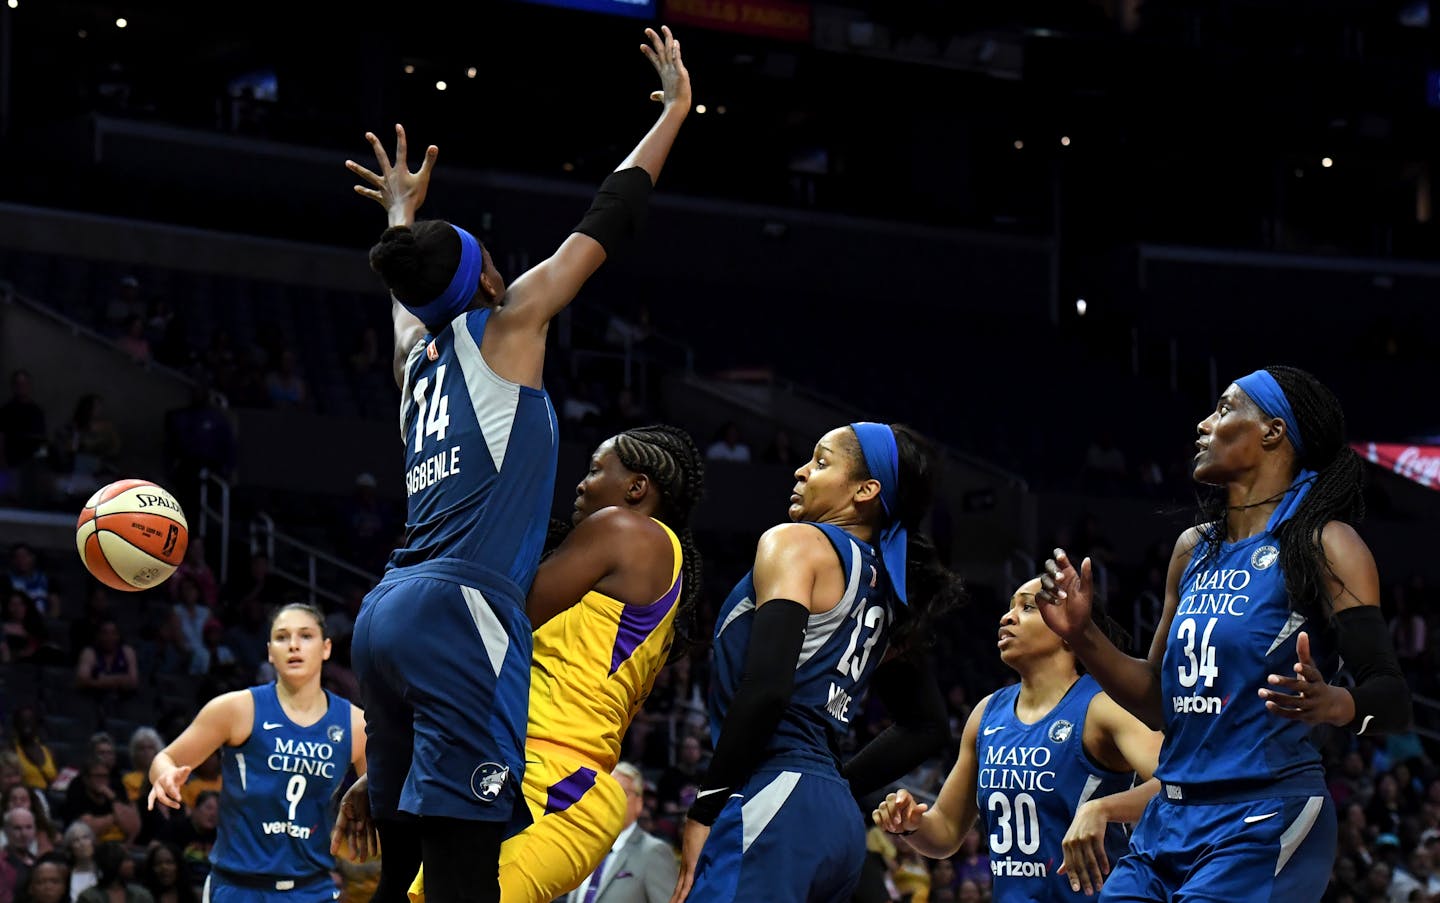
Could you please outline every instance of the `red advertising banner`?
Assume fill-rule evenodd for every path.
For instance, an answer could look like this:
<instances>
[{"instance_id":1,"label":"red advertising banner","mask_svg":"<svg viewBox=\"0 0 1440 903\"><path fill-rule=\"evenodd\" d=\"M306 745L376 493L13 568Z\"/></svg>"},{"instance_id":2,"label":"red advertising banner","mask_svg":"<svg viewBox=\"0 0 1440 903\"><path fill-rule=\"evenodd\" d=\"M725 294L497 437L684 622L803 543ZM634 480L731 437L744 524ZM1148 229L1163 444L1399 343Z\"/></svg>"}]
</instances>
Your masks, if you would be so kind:
<instances>
[{"instance_id":1,"label":"red advertising banner","mask_svg":"<svg viewBox=\"0 0 1440 903\"><path fill-rule=\"evenodd\" d=\"M1368 442L1356 442L1351 444L1355 451L1367 460L1431 489L1440 490L1440 446L1430 445L1387 444Z\"/></svg>"},{"instance_id":2,"label":"red advertising banner","mask_svg":"<svg viewBox=\"0 0 1440 903\"><path fill-rule=\"evenodd\" d=\"M669 24L687 24L719 30L730 31L785 40L808 42L811 37L811 10L808 4L783 0L664 0L664 20Z\"/></svg>"}]
</instances>

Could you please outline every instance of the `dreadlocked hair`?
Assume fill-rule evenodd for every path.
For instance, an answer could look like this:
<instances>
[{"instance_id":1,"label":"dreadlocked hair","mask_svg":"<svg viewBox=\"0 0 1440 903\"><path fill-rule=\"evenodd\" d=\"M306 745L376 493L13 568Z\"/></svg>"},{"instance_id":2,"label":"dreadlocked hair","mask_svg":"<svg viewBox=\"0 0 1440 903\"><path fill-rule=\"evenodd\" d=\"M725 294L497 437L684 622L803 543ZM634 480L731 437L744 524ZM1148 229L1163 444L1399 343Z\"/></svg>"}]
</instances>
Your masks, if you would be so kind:
<instances>
[{"instance_id":1,"label":"dreadlocked hair","mask_svg":"<svg viewBox=\"0 0 1440 903\"><path fill-rule=\"evenodd\" d=\"M1336 396L1314 376L1298 368L1276 365L1263 368L1277 381L1290 406L1305 445L1304 454L1297 454L1296 466L1317 472L1310 490L1292 517L1276 530L1286 588L1292 611L1327 622L1333 611L1333 601L1328 592L1326 577L1333 574L1322 548L1322 527L1335 519L1353 525L1363 519L1365 474L1362 460L1347 443L1344 412ZM1223 538L1228 504L1223 488L1200 498L1202 558L1215 556Z\"/></svg>"},{"instance_id":2,"label":"dreadlocked hair","mask_svg":"<svg viewBox=\"0 0 1440 903\"><path fill-rule=\"evenodd\" d=\"M908 604L901 609L892 636L892 644L902 655L919 654L933 644L937 634L936 621L949 610L963 603L967 595L962 579L944 565L932 540L920 527L933 507L937 489L937 462L934 447L922 434L904 424L890 424L898 452L898 480L895 516L905 528L908 536L906 551L906 580ZM861 479L873 479L853 431L846 431L847 451L855 463L852 475Z\"/></svg>"},{"instance_id":3,"label":"dreadlocked hair","mask_svg":"<svg viewBox=\"0 0 1440 903\"><path fill-rule=\"evenodd\" d=\"M675 532L681 546L683 588L674 621L676 635L667 661L674 661L687 655L699 644L695 623L702 578L702 561L690 527L690 517L704 494L704 461L688 431L670 425L658 424L623 431L614 438L614 453L622 465L632 472L643 474L660 490L659 518Z\"/></svg>"}]
</instances>

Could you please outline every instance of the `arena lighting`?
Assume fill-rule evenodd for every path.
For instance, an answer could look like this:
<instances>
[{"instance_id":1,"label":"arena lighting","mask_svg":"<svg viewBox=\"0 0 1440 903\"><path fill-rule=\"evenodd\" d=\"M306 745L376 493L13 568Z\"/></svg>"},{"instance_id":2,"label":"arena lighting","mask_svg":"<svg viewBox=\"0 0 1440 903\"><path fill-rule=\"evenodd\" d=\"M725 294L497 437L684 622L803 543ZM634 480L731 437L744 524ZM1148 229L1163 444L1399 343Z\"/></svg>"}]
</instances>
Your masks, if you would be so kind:
<instances>
[{"instance_id":1,"label":"arena lighting","mask_svg":"<svg viewBox=\"0 0 1440 903\"><path fill-rule=\"evenodd\" d=\"M472 79L476 77L478 73L477 68L472 66L467 69L466 73L467 77Z\"/></svg>"},{"instance_id":2,"label":"arena lighting","mask_svg":"<svg viewBox=\"0 0 1440 903\"><path fill-rule=\"evenodd\" d=\"M122 17L116 19L115 24L116 27L122 29L126 28L129 24L127 19Z\"/></svg>"},{"instance_id":3,"label":"arena lighting","mask_svg":"<svg viewBox=\"0 0 1440 903\"><path fill-rule=\"evenodd\" d=\"M1334 162L1332 158L1328 157L1324 157L1321 161L1322 167L1327 168L1331 168Z\"/></svg>"},{"instance_id":4,"label":"arena lighting","mask_svg":"<svg viewBox=\"0 0 1440 903\"><path fill-rule=\"evenodd\" d=\"M413 64L406 64L403 71L404 71L406 75L415 73L415 68Z\"/></svg>"},{"instance_id":5,"label":"arena lighting","mask_svg":"<svg viewBox=\"0 0 1440 903\"><path fill-rule=\"evenodd\" d=\"M719 115L725 115L727 111L726 105L717 105L715 112Z\"/></svg>"},{"instance_id":6,"label":"arena lighting","mask_svg":"<svg viewBox=\"0 0 1440 903\"><path fill-rule=\"evenodd\" d=\"M1083 317L1086 313L1088 308L1087 301L1083 298L1078 298L1075 303L1076 311L1078 315Z\"/></svg>"},{"instance_id":7,"label":"arena lighting","mask_svg":"<svg viewBox=\"0 0 1440 903\"><path fill-rule=\"evenodd\" d=\"M697 104L695 108L696 113L703 114L707 112L707 108L705 104Z\"/></svg>"},{"instance_id":8,"label":"arena lighting","mask_svg":"<svg viewBox=\"0 0 1440 903\"><path fill-rule=\"evenodd\" d=\"M1017 150L1023 149L1024 145L1023 140L1016 139L1013 143L1014 148Z\"/></svg>"},{"instance_id":9,"label":"arena lighting","mask_svg":"<svg viewBox=\"0 0 1440 903\"><path fill-rule=\"evenodd\" d=\"M1068 147L1071 143L1071 139L1067 136L1062 136L1060 140L1061 145Z\"/></svg>"},{"instance_id":10,"label":"arena lighting","mask_svg":"<svg viewBox=\"0 0 1440 903\"><path fill-rule=\"evenodd\" d=\"M447 87L446 81L440 80L436 82L435 87L437 91L445 91Z\"/></svg>"},{"instance_id":11,"label":"arena lighting","mask_svg":"<svg viewBox=\"0 0 1440 903\"><path fill-rule=\"evenodd\" d=\"M10 9L14 9L18 8L19 4L18 0L7 0L7 5Z\"/></svg>"},{"instance_id":12,"label":"arena lighting","mask_svg":"<svg viewBox=\"0 0 1440 903\"><path fill-rule=\"evenodd\" d=\"M77 34L78 38L83 39L88 38L88 31L84 29L80 29Z\"/></svg>"}]
</instances>

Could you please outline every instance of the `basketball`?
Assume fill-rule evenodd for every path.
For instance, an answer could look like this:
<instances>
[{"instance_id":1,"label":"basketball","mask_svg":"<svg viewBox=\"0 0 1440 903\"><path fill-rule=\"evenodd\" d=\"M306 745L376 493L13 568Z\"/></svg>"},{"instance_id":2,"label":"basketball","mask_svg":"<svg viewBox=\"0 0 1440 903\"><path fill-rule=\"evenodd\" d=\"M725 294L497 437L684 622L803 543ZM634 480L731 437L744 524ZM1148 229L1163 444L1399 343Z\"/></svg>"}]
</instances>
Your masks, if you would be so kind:
<instances>
[{"instance_id":1,"label":"basketball","mask_svg":"<svg viewBox=\"0 0 1440 903\"><path fill-rule=\"evenodd\" d=\"M168 491L152 482L140 479L127 479L111 483L94 493L85 504L77 523L76 546L84 565L93 576L109 587L122 591L139 591L158 586L171 576L183 559L188 545L188 525L180 505Z\"/></svg>"}]
</instances>

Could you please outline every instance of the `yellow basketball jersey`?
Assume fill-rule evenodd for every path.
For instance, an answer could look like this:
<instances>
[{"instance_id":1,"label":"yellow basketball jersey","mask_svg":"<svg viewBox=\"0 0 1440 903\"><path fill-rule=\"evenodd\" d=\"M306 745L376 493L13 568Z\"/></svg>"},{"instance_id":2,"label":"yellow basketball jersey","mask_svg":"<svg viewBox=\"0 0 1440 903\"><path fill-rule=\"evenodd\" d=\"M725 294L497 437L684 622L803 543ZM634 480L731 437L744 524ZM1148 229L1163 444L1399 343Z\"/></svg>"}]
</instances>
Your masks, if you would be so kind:
<instances>
[{"instance_id":1,"label":"yellow basketball jersey","mask_svg":"<svg viewBox=\"0 0 1440 903\"><path fill-rule=\"evenodd\" d=\"M627 605L595 590L587 593L578 603L549 621L534 633L528 730L527 738L551 742L591 758L608 773L619 760L621 738L653 687L656 676L664 664L673 641L675 615L682 591L682 550L677 536L665 525L657 520L670 539L673 555L672 581L669 590L648 606Z\"/></svg>"}]
</instances>

